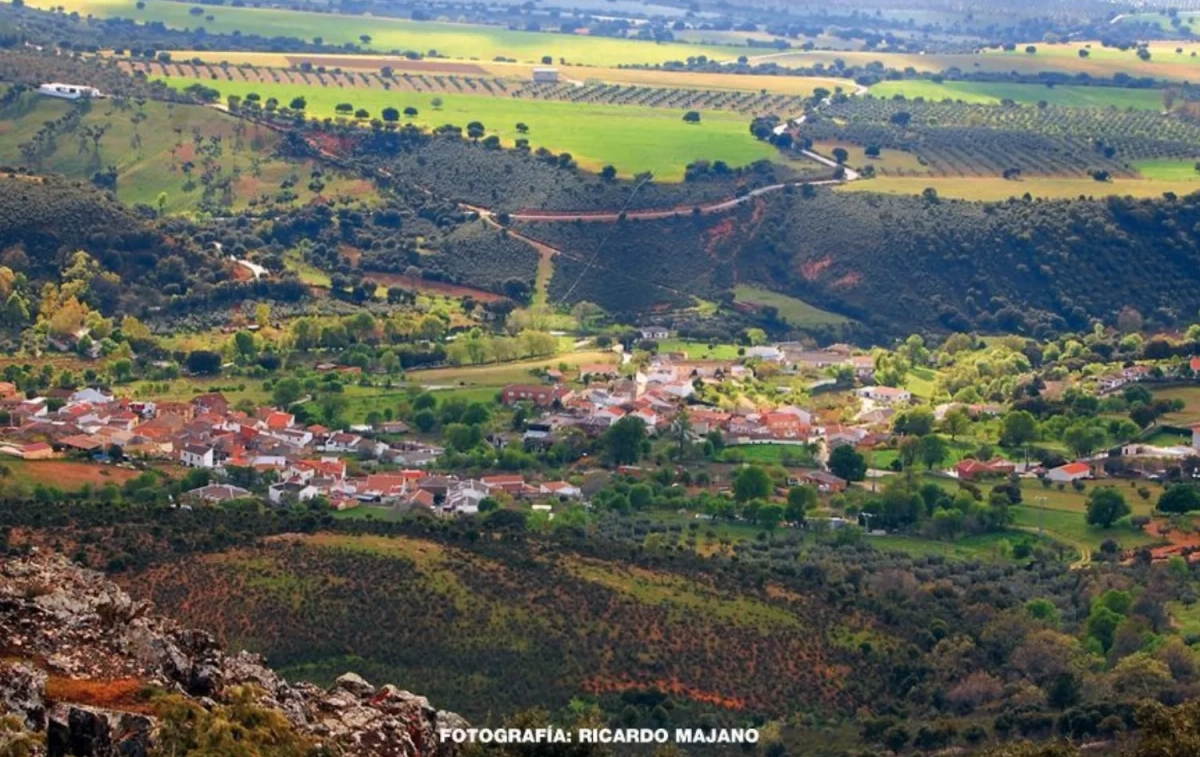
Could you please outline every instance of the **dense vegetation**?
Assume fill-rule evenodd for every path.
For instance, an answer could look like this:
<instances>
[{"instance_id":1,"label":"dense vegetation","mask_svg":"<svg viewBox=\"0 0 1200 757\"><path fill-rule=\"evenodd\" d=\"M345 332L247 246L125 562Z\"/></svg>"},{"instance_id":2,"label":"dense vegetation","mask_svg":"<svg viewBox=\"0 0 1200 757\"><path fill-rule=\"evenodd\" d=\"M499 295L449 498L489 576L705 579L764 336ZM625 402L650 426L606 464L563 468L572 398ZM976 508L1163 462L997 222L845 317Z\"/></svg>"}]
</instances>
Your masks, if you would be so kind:
<instances>
[{"instance_id":1,"label":"dense vegetation","mask_svg":"<svg viewBox=\"0 0 1200 757\"><path fill-rule=\"evenodd\" d=\"M735 283L757 282L885 329L984 329L1026 333L1085 327L1091 317L1113 322L1122 307L1132 306L1154 321L1168 326L1200 306L1193 281L1200 253L1194 227L1200 216L1195 196L1158 201L1125 199L984 203L939 200L934 193L920 198L798 190L765 197L723 216L680 217L658 221L627 221L610 237L608 224L522 222L516 228L550 245L595 260L592 271L622 271L642 281L703 297L718 297ZM616 312L635 312L664 300L646 288L608 288L579 284L570 299L588 299ZM551 293L566 293L577 277L563 267L552 282Z\"/></svg>"}]
</instances>

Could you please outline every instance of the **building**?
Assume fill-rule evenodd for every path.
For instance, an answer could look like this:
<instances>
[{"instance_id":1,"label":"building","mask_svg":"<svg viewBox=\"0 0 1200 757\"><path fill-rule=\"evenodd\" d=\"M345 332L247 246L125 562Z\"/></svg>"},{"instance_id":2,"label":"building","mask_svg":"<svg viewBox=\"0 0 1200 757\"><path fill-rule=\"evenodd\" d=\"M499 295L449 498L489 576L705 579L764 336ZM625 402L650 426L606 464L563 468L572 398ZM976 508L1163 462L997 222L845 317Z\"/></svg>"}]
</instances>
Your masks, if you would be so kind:
<instances>
[{"instance_id":1,"label":"building","mask_svg":"<svg viewBox=\"0 0 1200 757\"><path fill-rule=\"evenodd\" d=\"M305 502L311 500L317 496L319 491L315 486L301 481L287 481L271 485L269 492L269 498L271 502L276 504Z\"/></svg>"},{"instance_id":2,"label":"building","mask_svg":"<svg viewBox=\"0 0 1200 757\"><path fill-rule=\"evenodd\" d=\"M655 341L668 339L670 335L669 329L659 326L649 326L638 329L643 340L653 340Z\"/></svg>"},{"instance_id":3,"label":"building","mask_svg":"<svg viewBox=\"0 0 1200 757\"><path fill-rule=\"evenodd\" d=\"M227 484L212 484L191 490L185 493L187 497L210 503L219 503L234 500L248 498L253 496L251 492L243 488Z\"/></svg>"},{"instance_id":4,"label":"building","mask_svg":"<svg viewBox=\"0 0 1200 757\"><path fill-rule=\"evenodd\" d=\"M1091 478L1093 474L1090 466L1086 463L1080 462L1076 462L1057 467L1052 469L1047 472L1047 478L1056 483L1071 483L1077 480Z\"/></svg>"},{"instance_id":5,"label":"building","mask_svg":"<svg viewBox=\"0 0 1200 757\"><path fill-rule=\"evenodd\" d=\"M40 85L38 90L40 94L62 99L75 100L83 98L98 98L104 95L96 88L84 85L76 85L53 82Z\"/></svg>"},{"instance_id":6,"label":"building","mask_svg":"<svg viewBox=\"0 0 1200 757\"><path fill-rule=\"evenodd\" d=\"M521 402L529 402L539 407L549 407L566 396L569 391L560 386L548 385L509 385L502 390L501 399L504 404L511 405Z\"/></svg>"},{"instance_id":7,"label":"building","mask_svg":"<svg viewBox=\"0 0 1200 757\"><path fill-rule=\"evenodd\" d=\"M795 476L789 480L789 484L794 485L804 484L816 487L821 493L837 493L845 491L848 485L847 481L831 473L818 470L803 470L797 472Z\"/></svg>"},{"instance_id":8,"label":"building","mask_svg":"<svg viewBox=\"0 0 1200 757\"><path fill-rule=\"evenodd\" d=\"M1014 472L1016 468L1015 464L999 458L988 461L983 461L972 459L964 459L955 465L955 472L960 480L969 481L981 478L1004 476Z\"/></svg>"},{"instance_id":9,"label":"building","mask_svg":"<svg viewBox=\"0 0 1200 757\"><path fill-rule=\"evenodd\" d=\"M212 446L192 444L187 444L180 451L180 462L187 467L204 468L211 468L215 467L215 452Z\"/></svg>"},{"instance_id":10,"label":"building","mask_svg":"<svg viewBox=\"0 0 1200 757\"><path fill-rule=\"evenodd\" d=\"M856 392L859 397L887 404L893 404L906 403L911 401L912 397L911 393L906 390L892 387L882 386L871 386L861 388Z\"/></svg>"},{"instance_id":11,"label":"building","mask_svg":"<svg viewBox=\"0 0 1200 757\"><path fill-rule=\"evenodd\" d=\"M558 69L553 67L535 67L533 70L533 81L536 83L557 83L560 79L560 74Z\"/></svg>"}]
</instances>

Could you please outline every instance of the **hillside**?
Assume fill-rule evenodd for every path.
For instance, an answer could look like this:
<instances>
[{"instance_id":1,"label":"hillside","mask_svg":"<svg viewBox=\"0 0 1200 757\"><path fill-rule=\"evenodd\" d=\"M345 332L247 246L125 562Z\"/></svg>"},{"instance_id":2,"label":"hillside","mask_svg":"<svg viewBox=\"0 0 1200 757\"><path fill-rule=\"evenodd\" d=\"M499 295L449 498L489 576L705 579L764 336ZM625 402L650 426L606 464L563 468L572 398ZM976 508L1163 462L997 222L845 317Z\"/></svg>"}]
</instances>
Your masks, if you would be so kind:
<instances>
[{"instance_id":1,"label":"hillside","mask_svg":"<svg viewBox=\"0 0 1200 757\"><path fill-rule=\"evenodd\" d=\"M133 599L98 574L81 569L58 555L38 553L0 560L0 717L0 749L9 754L111 757L140 754L218 754L252 754L268 757L299 756L332 750L349 757L453 757L456 748L438 743L437 729L467 725L460 716L431 707L426 699L389 685L377 689L356 675L341 676L327 692L309 684L289 684L251 654L225 652L204 632L181 627L155 614L152 605ZM30 751L20 751L22 737Z\"/></svg>"},{"instance_id":2,"label":"hillside","mask_svg":"<svg viewBox=\"0 0 1200 757\"><path fill-rule=\"evenodd\" d=\"M319 195L361 195L371 191L369 182L342 178L327 169L314 175L312 160L286 160L275 155L281 136L266 127L236 119L215 110L196 105L140 100L105 100L92 103L71 103L24 91L0 91L0 165L19 166L38 173L56 173L114 191L127 205L141 204L169 212L244 208L248 205L287 205L307 202Z\"/></svg>"},{"instance_id":3,"label":"hillside","mask_svg":"<svg viewBox=\"0 0 1200 757\"><path fill-rule=\"evenodd\" d=\"M717 299L738 284L755 284L787 294L890 332L971 328L1038 334L1040 328L1081 328L1093 317L1112 322L1122 307L1131 306L1164 326L1200 307L1196 278L1200 267L1200 203L1197 196L1164 200L1121 199L983 203L871 194L793 191L771 194L723 215L624 222L616 235L608 223L517 222L517 231L593 263L588 267L559 264L550 289L553 298L588 299L616 312L636 313L687 295ZM638 287L605 287L605 271L619 271L642 283Z\"/></svg>"}]
</instances>

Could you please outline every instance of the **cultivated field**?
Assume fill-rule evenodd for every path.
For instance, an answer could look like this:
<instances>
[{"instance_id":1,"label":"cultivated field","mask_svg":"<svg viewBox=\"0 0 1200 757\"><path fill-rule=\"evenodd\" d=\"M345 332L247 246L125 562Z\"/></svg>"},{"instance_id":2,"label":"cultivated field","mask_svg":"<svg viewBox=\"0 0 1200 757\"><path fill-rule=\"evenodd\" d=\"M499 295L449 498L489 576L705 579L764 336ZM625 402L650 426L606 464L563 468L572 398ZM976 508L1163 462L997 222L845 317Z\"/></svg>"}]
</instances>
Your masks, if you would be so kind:
<instances>
[{"instance_id":1,"label":"cultivated field","mask_svg":"<svg viewBox=\"0 0 1200 757\"><path fill-rule=\"evenodd\" d=\"M948 99L980 104L999 104L1005 99L1022 104L1035 104L1042 102L1060 106L1133 108L1158 111L1163 109L1162 93L1156 89L1132 89L1109 87L1071 86L1047 86L1034 84L992 83L957 81L936 82L924 80L900 80L883 82L871 87L871 95L888 99L900 94L909 99L920 97L930 100Z\"/></svg>"},{"instance_id":2,"label":"cultivated field","mask_svg":"<svg viewBox=\"0 0 1200 757\"><path fill-rule=\"evenodd\" d=\"M1000 201L1029 194L1034 198L1053 199L1069 199L1115 195L1145 198L1159 198L1166 192L1173 192L1182 196L1200 190L1200 180L1157 180L1134 178L1118 178L1104 183L1088 178L1035 177L1018 180L1006 180L1000 177L968 177L888 176L838 186L835 191L848 192L878 192L892 194L920 194L927 188L933 187L941 197L981 201Z\"/></svg>"},{"instance_id":3,"label":"cultivated field","mask_svg":"<svg viewBox=\"0 0 1200 757\"><path fill-rule=\"evenodd\" d=\"M842 325L852 322L849 318L817 308L799 299L771 291L745 285L738 285L735 290L735 301L761 306L769 306L777 308L780 316L786 319L790 325L801 328L825 325Z\"/></svg>"},{"instance_id":4,"label":"cultivated field","mask_svg":"<svg viewBox=\"0 0 1200 757\"><path fill-rule=\"evenodd\" d=\"M414 92L394 93L382 90L343 90L318 86L238 81L221 82L174 77L166 81L179 89L198 82L218 89L222 96L256 93L264 100L275 97L284 107L297 95L306 98L306 114L320 118L338 116L337 106L345 102L369 112L369 117L378 118L384 107L417 108L418 115L405 120L430 129L449 123L465 128L471 121L483 122L488 134L496 134L506 146L523 137L533 146L571 154L581 166L594 170L610 163L624 174L651 171L663 181L682 179L685 165L698 159L724 160L733 167L776 156L771 145L754 140L748 132L746 118L736 113L706 112L700 124L683 123L683 111L658 108L522 100L474 95L438 95ZM520 122L530 127L524 136L515 127ZM441 105L435 109L433 99L441 99Z\"/></svg>"},{"instance_id":5,"label":"cultivated field","mask_svg":"<svg viewBox=\"0 0 1200 757\"><path fill-rule=\"evenodd\" d=\"M823 155L832 156L835 150L840 148L847 152L846 165L861 170L864 165L873 165L878 175L907 175L920 174L925 175L930 172L930 167L922 162L921 158L911 152L893 149L880 149L878 156L867 156L864 147L847 141L829 140L814 141L814 150Z\"/></svg>"},{"instance_id":6,"label":"cultivated field","mask_svg":"<svg viewBox=\"0 0 1200 757\"><path fill-rule=\"evenodd\" d=\"M249 65L276 68L294 68L304 62L332 69L378 73L383 66L389 66L399 73L404 72L449 75L471 75L530 81L534 64L486 61L468 62L435 59L413 60L396 56L337 54L316 55L227 51L171 51L172 60L187 62L198 60L211 64ZM745 92L808 96L819 86L829 90L853 91L857 87L852 80L833 77L800 77L710 73L664 70L619 68L591 65L560 66L561 76L566 80L587 83L622 84L667 88L741 91Z\"/></svg>"},{"instance_id":7,"label":"cultivated field","mask_svg":"<svg viewBox=\"0 0 1200 757\"><path fill-rule=\"evenodd\" d=\"M377 52L410 51L455 58L490 60L501 56L527 63L539 62L544 55L571 63L610 65L636 63L655 64L703 55L718 59L737 58L740 48L681 44L661 44L645 41L518 31L477 25L409 21L395 18L316 13L277 9L205 5L203 15L191 15L191 4L153 0L138 10L136 0L30 0L29 6L45 9L60 8L86 16L133 19L145 23L158 22L175 29L205 28L208 32L254 34L270 37L287 36L308 40L321 39L329 45L354 44ZM366 35L370 42L363 43L361 36Z\"/></svg>"}]
</instances>

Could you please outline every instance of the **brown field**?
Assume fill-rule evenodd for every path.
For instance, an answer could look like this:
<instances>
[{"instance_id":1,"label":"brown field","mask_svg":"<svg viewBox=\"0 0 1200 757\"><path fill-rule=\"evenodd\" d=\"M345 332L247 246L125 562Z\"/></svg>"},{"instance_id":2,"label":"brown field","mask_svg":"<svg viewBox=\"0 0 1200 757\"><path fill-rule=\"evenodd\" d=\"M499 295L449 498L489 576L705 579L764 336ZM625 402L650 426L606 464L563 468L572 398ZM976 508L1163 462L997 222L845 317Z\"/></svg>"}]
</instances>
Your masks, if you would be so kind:
<instances>
[{"instance_id":1,"label":"brown field","mask_svg":"<svg viewBox=\"0 0 1200 757\"><path fill-rule=\"evenodd\" d=\"M928 165L922 165L917 155L900 150L888 149L881 150L879 157L867 157L864 146L830 140L814 142L814 150L822 155L831 156L834 149L839 147L846 150L849 155L845 164L856 169L861 169L864 165L872 164L880 176L901 176L917 174L929 174L931 170Z\"/></svg>"},{"instance_id":2,"label":"brown field","mask_svg":"<svg viewBox=\"0 0 1200 757\"><path fill-rule=\"evenodd\" d=\"M1118 178L1108 182L1097 182L1089 178L1032 177L1014 181L996 177L885 176L880 178L850 183L837 187L835 191L852 192L874 192L894 194L920 194L928 187L934 188L941 197L981 201L1002 201L1011 198L1019 198L1028 193L1035 198L1056 199L1075 199L1080 197L1129 196L1141 198L1157 198L1169 191L1184 196L1200 189L1200 184L1194 181L1162 181L1134 178Z\"/></svg>"},{"instance_id":3,"label":"brown field","mask_svg":"<svg viewBox=\"0 0 1200 757\"><path fill-rule=\"evenodd\" d=\"M384 66L389 66L398 71L415 71L445 74L478 75L486 75L490 72L483 67L472 63L414 60L401 57L318 55L290 55L285 57L287 66L298 66L305 62L317 67L370 70L378 71Z\"/></svg>"},{"instance_id":4,"label":"brown field","mask_svg":"<svg viewBox=\"0 0 1200 757\"><path fill-rule=\"evenodd\" d=\"M133 470L95 463L60 460L29 461L4 458L0 458L0 462L10 470L12 478L22 483L53 485L65 491L76 491L85 484L101 486L110 482L118 484L122 484L141 475L141 471Z\"/></svg>"},{"instance_id":5,"label":"brown field","mask_svg":"<svg viewBox=\"0 0 1200 757\"><path fill-rule=\"evenodd\" d=\"M382 66L389 65L398 72L484 76L506 79L530 80L534 66L529 64L494 62L463 62L436 60L413 61L402 57L359 55L326 55L316 56L214 51L174 51L171 56L176 60L187 61L197 58L214 65L225 62L232 68L244 64L269 68L290 68L304 61L329 69L339 68L345 71L378 73ZM833 77L758 76L739 74L719 74L581 66L558 66L564 79L587 82L592 80L605 83L692 89L728 90L806 96L819 86L833 91L838 87L851 92L857 87L852 80Z\"/></svg>"}]
</instances>

